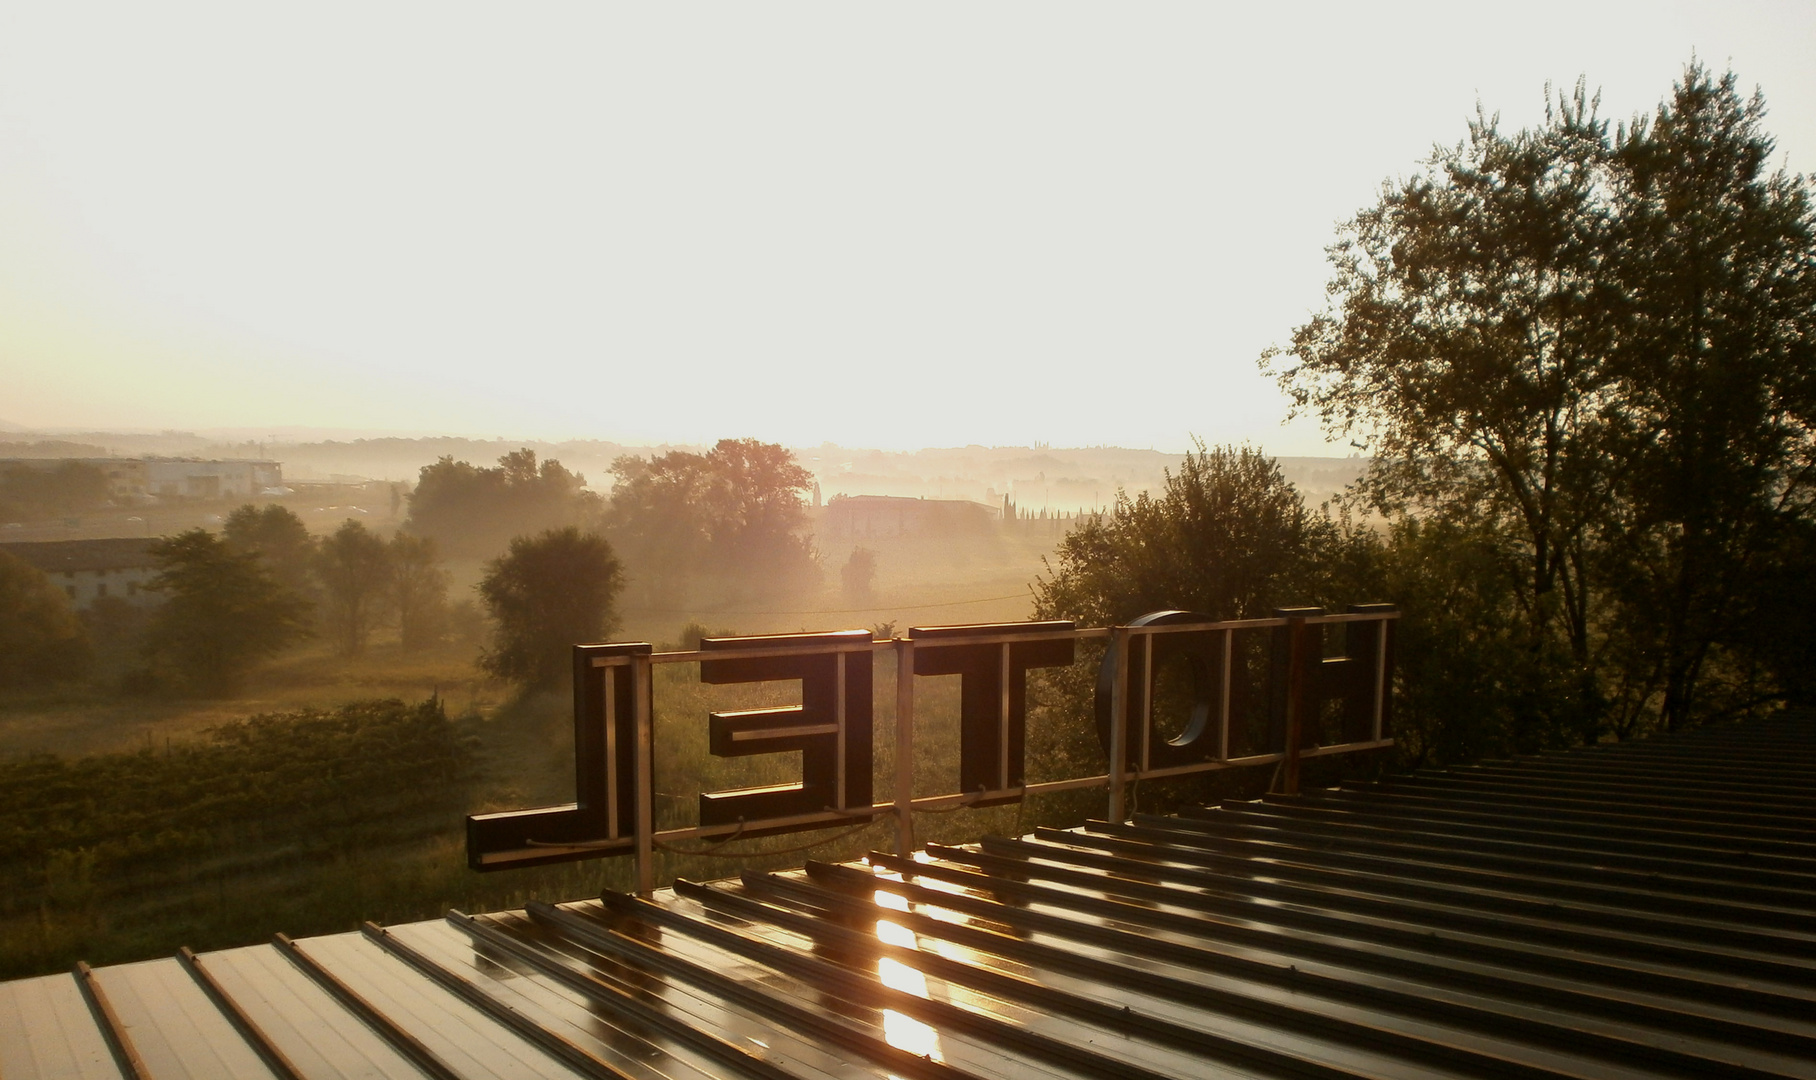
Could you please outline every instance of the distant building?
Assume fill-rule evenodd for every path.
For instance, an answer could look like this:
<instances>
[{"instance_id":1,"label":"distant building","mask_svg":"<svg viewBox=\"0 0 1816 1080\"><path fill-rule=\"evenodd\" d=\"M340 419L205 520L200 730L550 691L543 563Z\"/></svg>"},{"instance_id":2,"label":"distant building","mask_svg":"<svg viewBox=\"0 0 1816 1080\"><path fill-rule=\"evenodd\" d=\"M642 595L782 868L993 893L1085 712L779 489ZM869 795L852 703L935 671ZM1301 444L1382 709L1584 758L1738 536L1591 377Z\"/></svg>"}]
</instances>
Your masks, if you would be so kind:
<instances>
[{"instance_id":1,"label":"distant building","mask_svg":"<svg viewBox=\"0 0 1816 1080\"><path fill-rule=\"evenodd\" d=\"M159 570L149 548L157 541L145 537L0 543L0 552L17 557L40 570L67 595L78 610L84 610L102 597L116 597L134 606L154 606L162 601L162 595L145 588Z\"/></svg>"},{"instance_id":2,"label":"distant building","mask_svg":"<svg viewBox=\"0 0 1816 1080\"><path fill-rule=\"evenodd\" d=\"M243 459L215 460L146 458L146 492L160 498L246 498L282 486L281 464L275 461Z\"/></svg>"},{"instance_id":3,"label":"distant building","mask_svg":"<svg viewBox=\"0 0 1816 1080\"><path fill-rule=\"evenodd\" d=\"M104 457L100 458L0 458L0 475L17 470L51 472L70 462L98 468L107 477L109 498L122 502L145 498L182 499L249 498L283 486L281 462L257 459L135 458Z\"/></svg>"},{"instance_id":4,"label":"distant building","mask_svg":"<svg viewBox=\"0 0 1816 1080\"><path fill-rule=\"evenodd\" d=\"M1000 512L997 508L965 500L946 500L874 495L835 496L826 505L818 532L826 537L839 540L896 537L940 536L982 531L998 519Z\"/></svg>"}]
</instances>

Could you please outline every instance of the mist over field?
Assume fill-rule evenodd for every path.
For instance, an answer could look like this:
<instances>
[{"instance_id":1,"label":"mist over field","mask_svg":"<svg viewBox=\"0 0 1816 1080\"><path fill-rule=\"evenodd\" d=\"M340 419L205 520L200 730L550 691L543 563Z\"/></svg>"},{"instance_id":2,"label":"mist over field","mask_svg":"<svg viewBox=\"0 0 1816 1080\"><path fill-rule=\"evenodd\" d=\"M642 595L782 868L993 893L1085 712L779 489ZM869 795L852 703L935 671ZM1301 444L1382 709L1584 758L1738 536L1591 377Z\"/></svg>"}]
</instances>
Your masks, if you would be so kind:
<instances>
[{"instance_id":1,"label":"mist over field","mask_svg":"<svg viewBox=\"0 0 1816 1080\"><path fill-rule=\"evenodd\" d=\"M564 665L569 644L603 637L684 649L706 636L864 628L884 637L920 625L1027 620L1064 537L1117 502L1161 492L1178 457L1146 449L969 446L892 452L827 444L791 450L746 439L696 446L347 435L320 439L237 439L213 433L10 432L0 439L0 561L38 560L43 590L64 606L62 652L45 652L38 675L69 664L61 678L21 677L0 693L0 801L24 822L8 871L16 904L0 911L0 973L21 974L66 962L154 952L173 933L198 946L251 934L231 912L260 906L291 929L332 928L364 898L360 918L428 894L494 905L583 871L517 872L486 884L461 877L452 832L465 812L572 798L571 732ZM442 797L366 807L360 846L334 848L344 873L303 878L261 857L256 838L231 815L189 820L176 784L199 791L248 771L305 777L353 754L375 771L362 784L375 793L416 782L359 746L414 739L448 777ZM502 569L534 538L565 529L601 536L605 618L511 654L504 644L514 601ZM671 785L703 789L785 778L774 761L722 762L695 745L707 709L788 702L771 688L709 694L666 671L664 769ZM59 826L71 812L33 792L119 782L157 791L175 819L137 803ZM956 688L930 682L920 767L929 785L954 767ZM1355 479L1366 461L1332 458L1281 462L1319 500ZM195 882L215 898L176 922L124 897ZM196 627L223 594L259 614L212 639ZM332 819L335 788L309 781L286 796L316 824ZM155 857L132 837L172 828L189 837ZM554 573L569 587L593 571L577 564ZM208 886L176 867L209 860ZM96 570L111 551L131 565Z\"/></svg>"}]
</instances>

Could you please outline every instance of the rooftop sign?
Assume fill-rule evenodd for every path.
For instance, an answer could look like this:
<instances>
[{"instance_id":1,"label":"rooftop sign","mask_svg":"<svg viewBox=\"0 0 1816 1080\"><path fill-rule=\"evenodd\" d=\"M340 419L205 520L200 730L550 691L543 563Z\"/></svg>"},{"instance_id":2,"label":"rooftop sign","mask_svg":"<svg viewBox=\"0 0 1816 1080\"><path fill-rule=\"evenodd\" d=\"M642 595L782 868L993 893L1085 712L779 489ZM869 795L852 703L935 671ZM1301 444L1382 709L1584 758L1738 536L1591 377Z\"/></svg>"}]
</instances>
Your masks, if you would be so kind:
<instances>
[{"instance_id":1,"label":"rooftop sign","mask_svg":"<svg viewBox=\"0 0 1816 1080\"><path fill-rule=\"evenodd\" d=\"M720 840L826 828L894 814L900 851L912 851L914 812L1018 802L1030 794L1107 787L1109 818L1122 821L1126 786L1140 779L1184 776L1244 765L1279 764L1281 790L1295 791L1301 758L1391 746L1392 605L1364 605L1333 616L1316 609L1282 609L1274 618L1220 622L1182 611L1156 612L1115 628L1082 629L1067 621L914 628L905 637L878 641L866 630L704 639L699 650L657 653L645 642L574 647L576 801L567 805L469 816L467 824L469 866L484 871L620 855L636 857L640 892L653 886L653 846L687 837ZM799 752L800 776L793 783L699 793L697 825L659 830L655 826L653 666L697 662L701 684L795 682L800 704L705 714L710 754L726 758ZM1096 681L1096 724L1108 767L1104 774L1029 783L1024 770L1028 672L1074 664L1080 642L1106 642ZM917 677L959 675L959 791L916 797L913 761ZM875 660L880 653L895 658L894 790L884 802L873 792ZM1183 730L1168 739L1158 725L1159 675L1164 667L1187 672L1189 711ZM1237 727L1264 732L1262 748L1233 753Z\"/></svg>"}]
</instances>

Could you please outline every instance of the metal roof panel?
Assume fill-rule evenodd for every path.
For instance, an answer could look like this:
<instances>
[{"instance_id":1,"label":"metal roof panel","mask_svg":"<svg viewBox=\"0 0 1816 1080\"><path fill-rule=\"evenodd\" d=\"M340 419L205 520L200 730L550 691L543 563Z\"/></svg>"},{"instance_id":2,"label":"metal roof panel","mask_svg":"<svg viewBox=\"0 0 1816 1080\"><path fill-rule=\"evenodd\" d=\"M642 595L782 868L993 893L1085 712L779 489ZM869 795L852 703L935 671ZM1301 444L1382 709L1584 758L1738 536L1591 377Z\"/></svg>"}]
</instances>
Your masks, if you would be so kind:
<instances>
[{"instance_id":1,"label":"metal roof panel","mask_svg":"<svg viewBox=\"0 0 1816 1080\"><path fill-rule=\"evenodd\" d=\"M269 1076L275 1060L298 1076L752 1078L825 1080L1202 1076L1487 1078L1816 1077L1816 800L1802 795L1816 775L1816 718L1803 713L1763 723L1323 791L951 845L672 888L387 928L103 969L89 976L105 1001L84 1002L80 979L58 976L0 984L0 1077L114 1078L103 1018L110 1010L153 1076Z\"/></svg>"}]
</instances>

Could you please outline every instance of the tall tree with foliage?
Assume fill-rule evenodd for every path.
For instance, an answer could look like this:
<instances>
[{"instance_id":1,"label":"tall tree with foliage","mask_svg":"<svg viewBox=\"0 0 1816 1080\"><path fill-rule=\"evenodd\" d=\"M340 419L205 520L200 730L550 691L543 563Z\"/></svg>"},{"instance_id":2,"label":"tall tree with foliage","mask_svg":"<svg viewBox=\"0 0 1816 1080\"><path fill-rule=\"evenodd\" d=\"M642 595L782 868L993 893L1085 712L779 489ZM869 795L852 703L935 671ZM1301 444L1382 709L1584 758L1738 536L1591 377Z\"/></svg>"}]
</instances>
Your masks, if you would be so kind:
<instances>
[{"instance_id":1,"label":"tall tree with foliage","mask_svg":"<svg viewBox=\"0 0 1816 1080\"><path fill-rule=\"evenodd\" d=\"M254 662L275 654L308 634L308 603L277 581L255 553L234 551L226 542L199 528L157 541L151 549L160 570L147 587L165 593L166 600L155 612L145 648L149 656L189 688L213 694L237 688Z\"/></svg>"},{"instance_id":2,"label":"tall tree with foliage","mask_svg":"<svg viewBox=\"0 0 1816 1080\"><path fill-rule=\"evenodd\" d=\"M1264 617L1280 606L1345 604L1369 599L1346 571L1348 550L1367 540L1336 521L1307 511L1299 492L1282 474L1275 460L1250 447L1205 447L1202 443L1166 476L1158 494L1118 492L1110 510L1082 518L1063 539L1046 576L1033 583L1036 619L1068 619L1095 626L1122 624L1157 610L1184 609L1218 620ZM1092 722L1096 675L1082 665L1042 673L1031 682L1036 701L1065 719L1034 725L1040 745L1032 753L1052 761L1071 761L1070 769L1103 768ZM1190 703L1175 699L1180 685L1169 680L1164 710L1190 709Z\"/></svg>"},{"instance_id":3,"label":"tall tree with foliage","mask_svg":"<svg viewBox=\"0 0 1816 1080\"><path fill-rule=\"evenodd\" d=\"M818 570L807 527L805 495L813 479L786 448L752 439L724 439L705 455L676 450L648 460L626 456L614 462L615 483L610 504L609 530L645 591L645 601L679 603L689 579L705 580L726 591L772 593L817 580Z\"/></svg>"},{"instance_id":4,"label":"tall tree with foliage","mask_svg":"<svg viewBox=\"0 0 1816 1080\"><path fill-rule=\"evenodd\" d=\"M492 648L482 655L479 665L489 673L531 689L555 685L570 672L572 645L602 640L617 628L616 600L622 586L620 567L610 544L601 536L570 527L512 539L508 553L492 561L478 589L497 626Z\"/></svg>"},{"instance_id":5,"label":"tall tree with foliage","mask_svg":"<svg viewBox=\"0 0 1816 1080\"><path fill-rule=\"evenodd\" d=\"M223 525L222 536L235 551L257 554L266 568L282 584L299 595L313 597L315 584L316 542L299 516L287 507L274 503L257 506L247 503L230 512Z\"/></svg>"},{"instance_id":6,"label":"tall tree with foliage","mask_svg":"<svg viewBox=\"0 0 1816 1080\"><path fill-rule=\"evenodd\" d=\"M1317 416L1331 435L1366 437L1376 460L1361 489L1372 510L1441 523L1452 535L1499 538L1494 564L1505 577L1519 660L1507 685L1519 749L1634 729L1642 712L1683 723L1701 677L1768 522L1807 514L1812 244L1805 181L1762 175L1771 144L1758 131L1761 104L1740 102L1731 76L1718 82L1693 66L1657 118L1611 132L1581 88L1552 103L1540 128L1509 135L1479 117L1462 144L1437 150L1423 174L1385 188L1379 202L1339 229L1327 308L1262 359L1301 412Z\"/></svg>"},{"instance_id":7,"label":"tall tree with foliage","mask_svg":"<svg viewBox=\"0 0 1816 1080\"><path fill-rule=\"evenodd\" d=\"M0 551L0 689L18 689L78 679L87 672L93 658L89 638L66 597L39 569L12 555Z\"/></svg>"},{"instance_id":8,"label":"tall tree with foliage","mask_svg":"<svg viewBox=\"0 0 1816 1080\"><path fill-rule=\"evenodd\" d=\"M440 566L437 546L432 539L400 532L394 535L389 545L391 601L397 616L402 647L410 652L436 643L446 632L449 620L448 599L449 573Z\"/></svg>"},{"instance_id":9,"label":"tall tree with foliage","mask_svg":"<svg viewBox=\"0 0 1816 1080\"><path fill-rule=\"evenodd\" d=\"M521 449L500 457L497 467L478 467L446 456L421 470L404 529L417 535L433 538L442 550L457 555L493 555L505 548L512 536L571 525L591 528L603 512L603 499L585 488L585 476L567 470L554 458L538 462L534 451Z\"/></svg>"},{"instance_id":10,"label":"tall tree with foliage","mask_svg":"<svg viewBox=\"0 0 1816 1080\"><path fill-rule=\"evenodd\" d=\"M1034 587L1037 619L1075 619L1088 625L1115 625L1160 608L1182 608L1222 620L1265 616L1277 605L1318 602L1319 552L1329 547L1335 527L1307 512L1300 496L1272 459L1249 447L1200 447L1186 456L1177 472L1169 470L1160 495L1119 493L1108 513L1084 518L1060 543L1056 563Z\"/></svg>"},{"instance_id":11,"label":"tall tree with foliage","mask_svg":"<svg viewBox=\"0 0 1816 1080\"><path fill-rule=\"evenodd\" d=\"M629 455L620 457L612 464L616 481L611 495L608 534L628 565L642 604L649 607L681 607L686 597L688 580L707 564L712 543L712 523L706 509L711 480L705 455L684 451L673 451L646 459Z\"/></svg>"},{"instance_id":12,"label":"tall tree with foliage","mask_svg":"<svg viewBox=\"0 0 1816 1080\"><path fill-rule=\"evenodd\" d=\"M1574 95L1550 104L1543 128L1509 135L1479 115L1462 144L1435 150L1426 172L1384 189L1381 201L1342 227L1329 255L1335 270L1328 309L1294 332L1291 347L1262 357L1294 402L1294 412L1315 414L1332 435L1364 435L1377 463L1364 484L1376 509L1492 522L1523 625L1525 717L1535 726L1582 728L1591 705L1577 699L1591 662L1589 529L1608 510L1609 447L1599 407L1611 378L1606 367L1621 300L1603 265L1610 242L1605 124L1579 85Z\"/></svg>"},{"instance_id":13,"label":"tall tree with foliage","mask_svg":"<svg viewBox=\"0 0 1816 1080\"><path fill-rule=\"evenodd\" d=\"M393 580L390 554L385 542L370 532L359 520L349 519L319 544L315 569L323 590L323 620L340 654L351 657L363 654Z\"/></svg>"},{"instance_id":14,"label":"tall tree with foliage","mask_svg":"<svg viewBox=\"0 0 1816 1080\"><path fill-rule=\"evenodd\" d=\"M1658 713L1668 728L1751 704L1759 689L1744 669L1723 656L1745 633L1746 600L1799 524L1809 522L1816 485L1816 216L1805 179L1766 171L1774 145L1763 127L1763 98L1742 98L1732 72L1718 79L1694 65L1652 117L1620 133L1613 146L1620 242L1615 261L1632 313L1611 358L1621 391L1620 451L1633 467L1623 477L1628 513L1613 555L1619 568L1620 619L1638 636L1630 653L1629 679L1658 695Z\"/></svg>"}]
</instances>

